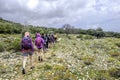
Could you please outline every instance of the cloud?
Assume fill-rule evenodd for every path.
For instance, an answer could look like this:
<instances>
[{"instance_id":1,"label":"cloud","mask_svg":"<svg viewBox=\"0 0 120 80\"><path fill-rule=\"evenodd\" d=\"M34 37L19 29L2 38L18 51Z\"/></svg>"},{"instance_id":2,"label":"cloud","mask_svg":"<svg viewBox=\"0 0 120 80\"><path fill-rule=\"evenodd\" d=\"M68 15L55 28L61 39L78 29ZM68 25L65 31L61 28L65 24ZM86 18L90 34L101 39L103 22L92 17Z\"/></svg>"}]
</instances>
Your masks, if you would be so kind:
<instances>
[{"instance_id":1,"label":"cloud","mask_svg":"<svg viewBox=\"0 0 120 80\"><path fill-rule=\"evenodd\" d=\"M96 28L97 26L101 27L105 30L117 31L120 32L120 11L120 1L118 0L114 1L114 0L77 0L8 0L0 0L0 6L1 4L0 11L0 17L3 17L4 19L11 20L16 22L25 23L26 21L26 24L39 25L54 27L62 27L62 25L67 23L72 25L73 26L86 29L91 28Z\"/></svg>"}]
</instances>

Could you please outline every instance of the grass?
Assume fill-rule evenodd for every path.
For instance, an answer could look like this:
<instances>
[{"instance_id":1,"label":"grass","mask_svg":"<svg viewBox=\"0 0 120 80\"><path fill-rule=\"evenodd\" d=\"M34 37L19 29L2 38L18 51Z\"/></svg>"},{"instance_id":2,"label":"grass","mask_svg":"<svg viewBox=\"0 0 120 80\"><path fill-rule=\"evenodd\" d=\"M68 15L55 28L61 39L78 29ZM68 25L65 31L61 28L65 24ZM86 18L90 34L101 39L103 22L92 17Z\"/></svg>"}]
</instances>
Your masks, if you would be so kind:
<instances>
[{"instance_id":1,"label":"grass","mask_svg":"<svg viewBox=\"0 0 120 80\"><path fill-rule=\"evenodd\" d=\"M19 46L21 35L8 35L6 36L2 34L0 34L0 38L2 42L3 43L7 43L3 45L5 46L5 50L8 47L7 51L3 52L0 53L0 80L10 79L13 80L119 80L120 78L119 74L120 72L120 68L119 70L120 64L120 56L119 54L120 48L118 44L119 43L120 43L119 39L115 38L109 38L95 39L97 38L92 39L84 38L84 40L80 40L82 39L75 37L79 35L72 35L72 34L66 37L66 35L62 34L61 34L58 36L62 39L60 41L56 43L54 47L49 49L45 55L45 61L40 63L39 62L34 59L36 59L36 55L33 55L33 59L35 67L35 69L30 71L29 58L26 67L27 75L22 75L21 73L22 59L21 52L14 52L10 50L12 50L16 48L16 47L14 46ZM15 42L13 41L17 42L14 44L9 42ZM18 50L20 48L18 47L17 47ZM12 41L8 41L12 39ZM11 46L7 46L8 44L9 45ZM34 35L31 36L34 37ZM11 48L9 48L9 47L13 47ZM117 46L116 44L117 42Z\"/></svg>"}]
</instances>

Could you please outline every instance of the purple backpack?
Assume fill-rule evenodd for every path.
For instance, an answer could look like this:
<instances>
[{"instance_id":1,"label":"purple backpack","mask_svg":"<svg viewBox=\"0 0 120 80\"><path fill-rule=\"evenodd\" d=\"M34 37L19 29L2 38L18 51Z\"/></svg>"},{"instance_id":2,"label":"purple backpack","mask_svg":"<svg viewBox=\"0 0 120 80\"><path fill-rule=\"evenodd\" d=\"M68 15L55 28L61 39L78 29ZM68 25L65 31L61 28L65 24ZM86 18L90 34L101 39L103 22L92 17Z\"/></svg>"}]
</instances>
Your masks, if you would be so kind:
<instances>
[{"instance_id":1,"label":"purple backpack","mask_svg":"<svg viewBox=\"0 0 120 80\"><path fill-rule=\"evenodd\" d=\"M22 48L26 50L31 49L32 49L32 45L30 37L24 37L22 40Z\"/></svg>"},{"instance_id":2,"label":"purple backpack","mask_svg":"<svg viewBox=\"0 0 120 80\"><path fill-rule=\"evenodd\" d=\"M41 46L41 41L42 41L40 37L39 36L36 40L37 46Z\"/></svg>"}]
</instances>

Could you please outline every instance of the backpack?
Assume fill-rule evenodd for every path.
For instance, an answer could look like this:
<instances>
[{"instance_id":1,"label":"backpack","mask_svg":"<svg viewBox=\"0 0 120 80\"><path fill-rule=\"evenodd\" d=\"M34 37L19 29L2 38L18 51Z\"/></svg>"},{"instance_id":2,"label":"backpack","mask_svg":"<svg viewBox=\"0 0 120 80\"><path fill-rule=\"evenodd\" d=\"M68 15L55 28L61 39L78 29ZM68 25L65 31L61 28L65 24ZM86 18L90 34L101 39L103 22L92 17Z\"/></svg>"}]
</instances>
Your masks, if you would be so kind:
<instances>
[{"instance_id":1,"label":"backpack","mask_svg":"<svg viewBox=\"0 0 120 80\"><path fill-rule=\"evenodd\" d=\"M27 50L32 48L31 41L30 37L24 37L22 40L22 49L23 47L26 51Z\"/></svg>"},{"instance_id":2,"label":"backpack","mask_svg":"<svg viewBox=\"0 0 120 80\"><path fill-rule=\"evenodd\" d=\"M48 37L46 35L44 38L45 43L49 42L48 41Z\"/></svg>"},{"instance_id":3,"label":"backpack","mask_svg":"<svg viewBox=\"0 0 120 80\"><path fill-rule=\"evenodd\" d=\"M41 38L39 36L36 40L37 42L37 46L41 46Z\"/></svg>"}]
</instances>

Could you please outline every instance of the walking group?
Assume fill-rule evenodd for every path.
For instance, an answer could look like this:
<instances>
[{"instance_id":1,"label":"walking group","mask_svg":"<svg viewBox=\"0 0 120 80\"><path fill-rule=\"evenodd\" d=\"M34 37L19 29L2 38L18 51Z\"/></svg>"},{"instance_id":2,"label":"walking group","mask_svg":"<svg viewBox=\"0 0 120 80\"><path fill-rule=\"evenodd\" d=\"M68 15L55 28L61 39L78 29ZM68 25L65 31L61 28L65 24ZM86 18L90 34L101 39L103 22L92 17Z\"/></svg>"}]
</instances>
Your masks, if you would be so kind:
<instances>
[{"instance_id":1,"label":"walking group","mask_svg":"<svg viewBox=\"0 0 120 80\"><path fill-rule=\"evenodd\" d=\"M33 53L36 53L37 55L37 59L40 63L41 62L44 60L44 55L48 49L48 48L53 47L57 39L57 36L52 34L47 35L49 34L44 34L36 33L35 38L35 39L33 42L32 39L30 36L30 33L29 32L25 32L25 34L21 41L21 45L23 60L22 58L23 62L22 69L22 74L25 74L26 72L25 68L27 61L28 55L30 59L30 67L31 65L30 69L33 69L34 68L33 63Z\"/></svg>"}]
</instances>

